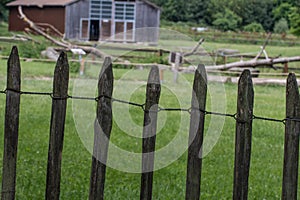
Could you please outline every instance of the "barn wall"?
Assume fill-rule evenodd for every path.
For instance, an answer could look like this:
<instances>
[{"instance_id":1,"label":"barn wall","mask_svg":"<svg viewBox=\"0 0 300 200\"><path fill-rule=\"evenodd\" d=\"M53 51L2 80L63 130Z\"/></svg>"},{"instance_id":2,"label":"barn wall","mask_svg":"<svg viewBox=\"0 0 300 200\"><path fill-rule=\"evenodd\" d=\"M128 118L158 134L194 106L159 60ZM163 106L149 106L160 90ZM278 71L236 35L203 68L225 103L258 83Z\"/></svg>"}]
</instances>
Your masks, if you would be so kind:
<instances>
[{"instance_id":1,"label":"barn wall","mask_svg":"<svg viewBox=\"0 0 300 200\"><path fill-rule=\"evenodd\" d=\"M52 25L62 33L66 32L65 31L65 11L64 7L46 7L42 8L36 7L27 7L23 6L22 8L25 15L34 22L39 23L47 23ZM24 31L24 29L29 26L18 17L19 15L17 7L9 7L9 31Z\"/></svg>"},{"instance_id":2,"label":"barn wall","mask_svg":"<svg viewBox=\"0 0 300 200\"><path fill-rule=\"evenodd\" d=\"M80 39L80 19L83 18L88 18L89 16L89 1L87 0L81 0L66 7L66 22L65 26L66 28L66 32L65 37L68 39Z\"/></svg>"},{"instance_id":3,"label":"barn wall","mask_svg":"<svg viewBox=\"0 0 300 200\"><path fill-rule=\"evenodd\" d=\"M156 43L158 40L159 35L159 31L158 29L160 25L160 10L141 1L137 1L136 8L136 41L139 42L143 42Z\"/></svg>"}]
</instances>

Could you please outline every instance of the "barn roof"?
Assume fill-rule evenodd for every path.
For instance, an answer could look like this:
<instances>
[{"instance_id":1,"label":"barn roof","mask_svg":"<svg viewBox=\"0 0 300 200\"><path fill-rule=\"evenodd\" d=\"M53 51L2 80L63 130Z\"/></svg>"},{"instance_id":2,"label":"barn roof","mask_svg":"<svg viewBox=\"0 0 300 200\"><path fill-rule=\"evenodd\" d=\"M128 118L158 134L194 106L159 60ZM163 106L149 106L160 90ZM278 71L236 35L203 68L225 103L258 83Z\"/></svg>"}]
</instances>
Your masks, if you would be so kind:
<instances>
[{"instance_id":1,"label":"barn roof","mask_svg":"<svg viewBox=\"0 0 300 200\"><path fill-rule=\"evenodd\" d=\"M142 0L140 1L144 2L149 5L157 9L161 10L161 8L155 4L151 2L148 0Z\"/></svg>"},{"instance_id":2,"label":"barn roof","mask_svg":"<svg viewBox=\"0 0 300 200\"><path fill-rule=\"evenodd\" d=\"M80 0L16 0L11 2L5 5L9 6L36 6L40 7L49 6L65 6ZM148 0L139 0L157 9L161 10L161 8L155 4L151 2Z\"/></svg>"},{"instance_id":3,"label":"barn roof","mask_svg":"<svg viewBox=\"0 0 300 200\"><path fill-rule=\"evenodd\" d=\"M16 0L11 2L5 5L10 6L36 6L40 7L47 6L65 6L77 1L79 0Z\"/></svg>"}]
</instances>

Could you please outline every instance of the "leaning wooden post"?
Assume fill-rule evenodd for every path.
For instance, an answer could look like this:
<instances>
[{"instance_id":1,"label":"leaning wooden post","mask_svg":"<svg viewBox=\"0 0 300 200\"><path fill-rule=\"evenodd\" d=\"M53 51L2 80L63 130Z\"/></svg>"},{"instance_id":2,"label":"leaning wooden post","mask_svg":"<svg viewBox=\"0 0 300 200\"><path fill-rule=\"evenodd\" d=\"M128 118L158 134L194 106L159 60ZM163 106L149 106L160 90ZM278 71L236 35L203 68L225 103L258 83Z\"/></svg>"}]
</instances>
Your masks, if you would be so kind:
<instances>
[{"instance_id":1,"label":"leaning wooden post","mask_svg":"<svg viewBox=\"0 0 300 200\"><path fill-rule=\"evenodd\" d=\"M146 101L144 115L143 141L142 150L143 153L142 158L142 168L141 183L140 200L152 200L153 173L154 169L154 164L155 144L156 138L157 118L158 106L160 95L161 87L160 85L159 70L157 66L151 68L148 80L147 86L146 97Z\"/></svg>"},{"instance_id":2,"label":"leaning wooden post","mask_svg":"<svg viewBox=\"0 0 300 200\"><path fill-rule=\"evenodd\" d=\"M238 90L237 106L236 125L235 157L234 176L233 199L236 200L246 200L248 197L248 181L250 165L251 149L252 128L253 106L254 102L254 98L253 85L250 72L249 70L245 70L242 74L239 81Z\"/></svg>"},{"instance_id":3,"label":"leaning wooden post","mask_svg":"<svg viewBox=\"0 0 300 200\"><path fill-rule=\"evenodd\" d=\"M64 133L65 119L66 113L68 93L69 71L69 67L66 53L62 52L59 57L56 65L54 73L53 92L51 120L50 129L49 145L48 154L47 176L46 185L46 191L45 198L49 200L55 200L59 199L60 191L61 167L62 156Z\"/></svg>"},{"instance_id":4,"label":"leaning wooden post","mask_svg":"<svg viewBox=\"0 0 300 200\"><path fill-rule=\"evenodd\" d=\"M94 144L92 161L92 165L90 183L89 200L104 200L105 173L106 175L106 164L108 153L109 142L112 126L112 101L113 83L114 77L113 79L112 63L111 58L107 57L104 62L102 69L100 73L98 85L98 97L99 95L97 106L97 119L95 120L94 131Z\"/></svg>"},{"instance_id":5,"label":"leaning wooden post","mask_svg":"<svg viewBox=\"0 0 300 200\"><path fill-rule=\"evenodd\" d=\"M186 186L186 200L200 200L200 188L202 165L202 159L201 150L203 142L204 132L205 111L206 107L207 85L207 76L206 71L204 65L199 65L195 73L193 88L192 99L191 105L192 105L191 115L190 122L189 141L187 169Z\"/></svg>"},{"instance_id":6,"label":"leaning wooden post","mask_svg":"<svg viewBox=\"0 0 300 200\"><path fill-rule=\"evenodd\" d=\"M289 74L287 81L286 92L286 119L287 117L285 128L285 135L284 158L283 171L282 194L282 200L297 200L298 180L298 173L299 151L299 142L300 122L291 120L289 119L300 119L300 106L299 93L297 81L295 74Z\"/></svg>"},{"instance_id":7,"label":"leaning wooden post","mask_svg":"<svg viewBox=\"0 0 300 200\"><path fill-rule=\"evenodd\" d=\"M7 65L7 85L5 119L4 145L2 177L2 186L1 199L15 199L16 175L17 154L18 138L19 119L20 101L20 88L21 82L20 78L21 74L19 57L17 47L13 46Z\"/></svg>"}]
</instances>

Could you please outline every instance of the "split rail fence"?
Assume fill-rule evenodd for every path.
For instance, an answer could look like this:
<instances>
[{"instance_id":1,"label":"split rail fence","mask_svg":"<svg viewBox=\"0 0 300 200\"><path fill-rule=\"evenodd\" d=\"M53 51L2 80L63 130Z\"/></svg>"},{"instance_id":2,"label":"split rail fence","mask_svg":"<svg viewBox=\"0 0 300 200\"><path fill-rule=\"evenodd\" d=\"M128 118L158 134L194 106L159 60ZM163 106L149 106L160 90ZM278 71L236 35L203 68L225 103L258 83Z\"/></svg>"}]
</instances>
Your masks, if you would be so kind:
<instances>
[{"instance_id":1,"label":"split rail fence","mask_svg":"<svg viewBox=\"0 0 300 200\"><path fill-rule=\"evenodd\" d=\"M15 199L17 164L18 130L19 124L20 96L28 94L35 95L50 95L52 99L52 108L48 157L45 199L54 200L60 197L60 185L62 154L67 100L71 98L97 101L97 120L98 124L107 138L110 138L112 127L112 102L117 101L140 107L144 110L143 149L140 194L140 199L150 200L152 197L154 154L145 154L151 152L155 152L156 130L157 114L162 111L186 111L190 113L190 125L188 147L186 186L186 200L195 200L200 198L202 159L198 156L203 142L205 118L206 115L220 115L234 118L236 122L236 131L233 194L233 200L248 199L248 181L250 166L252 130L252 120L265 120L285 123L285 137L282 188L282 199L291 200L297 200L300 119L300 102L297 81L294 74L288 74L286 90L286 118L281 120L255 116L253 112L253 104L254 96L252 80L250 72L246 69L241 75L238 86L237 109L237 114L225 114L206 111L207 77L204 65L199 65L196 71L193 86L193 92L190 109L163 108L159 108L160 89L159 70L157 66L152 67L149 76L146 92L146 103L141 105L112 98L113 82L112 62L110 58L106 58L99 76L98 89L98 96L94 98L84 97L73 97L68 95L69 69L67 56L63 51L57 62L54 74L53 93L38 93L21 91L20 80L20 64L17 47L13 47L11 54L8 60L7 79L6 90L0 92L6 95L3 163L1 199L11 199ZM99 161L106 161L108 154L108 143L101 141L100 132L95 131L90 184L89 199L104 199L106 165Z\"/></svg>"}]
</instances>

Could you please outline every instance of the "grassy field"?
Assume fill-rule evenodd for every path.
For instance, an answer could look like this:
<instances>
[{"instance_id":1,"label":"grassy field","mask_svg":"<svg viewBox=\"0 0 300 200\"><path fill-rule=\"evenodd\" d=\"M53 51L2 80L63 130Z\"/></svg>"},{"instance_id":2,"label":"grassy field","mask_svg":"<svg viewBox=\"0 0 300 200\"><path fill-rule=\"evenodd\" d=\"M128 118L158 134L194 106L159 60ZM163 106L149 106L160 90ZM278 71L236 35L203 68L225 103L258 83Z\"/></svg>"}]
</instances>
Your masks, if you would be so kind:
<instances>
[{"instance_id":1,"label":"grassy field","mask_svg":"<svg viewBox=\"0 0 300 200\"><path fill-rule=\"evenodd\" d=\"M43 199L45 189L51 103L51 97L29 96L24 95L21 100L20 125L17 174L17 199ZM280 199L282 174L283 156L284 124L254 120L253 125L253 148L251 162L249 189L249 199ZM61 187L61 199L87 199L89 190L89 180L91 165L91 155L81 139L83 134L76 127L78 121L74 115L74 103L70 99L68 104L63 155ZM232 195L234 152L235 121L231 118L226 118L220 137L216 137L216 144L212 150L203 160L203 166L201 194L202 199L230 199ZM154 181L153 199L184 199L185 190L186 162L187 153L183 152L181 156L170 165L155 172ZM109 168L108 167L105 192L106 199L139 199L140 174L128 173ZM283 119L285 111L285 88L277 86L255 86L255 106L254 111L256 115ZM22 90L29 91L52 92L52 75L54 68L54 64L22 62ZM172 84L172 74L165 73L165 82L162 87L161 99L160 104L164 107L176 107L180 106L188 108L191 95L190 88L185 84L185 80L191 83L193 76L188 74L180 77L178 85ZM213 102L225 102L227 113L236 113L237 85L231 84L223 85L209 82L208 110L213 109L218 111ZM148 70L136 70L114 69L116 85L121 84L121 88L133 83L142 83L132 94L129 100L140 103L144 102L145 88L144 84L147 77ZM166 119L166 122L158 134L157 139L157 149L161 149L172 141L179 129L179 125L182 120L190 118L187 113L159 113L160 119ZM141 152L141 139L129 135L122 131L115 118L112 133L112 142L121 148L131 152ZM130 106L130 113L132 120L139 125L138 131L131 134L141 136L141 126L143 122L143 114L141 110ZM3 138L3 129L5 101L5 95L0 94L0 138ZM6 61L0 59L0 90L5 89ZM208 116L206 120L206 134L219 134L209 131L211 127L218 124L219 119ZM74 93L74 85L76 85L76 75L72 74L72 79L70 83L70 94ZM96 78L96 72L101 68L91 66L86 69ZM114 104L115 115L123 115L120 110L123 105ZM123 99L123 91L114 90L114 97ZM81 102L87 109L95 106L95 102ZM83 127L93 134L92 129L87 128L94 122L91 121ZM0 159L2 159L3 140L0 140ZM187 136L188 123L181 134ZM87 76L83 81L88 81Z\"/></svg>"},{"instance_id":2,"label":"grassy field","mask_svg":"<svg viewBox=\"0 0 300 200\"><path fill-rule=\"evenodd\" d=\"M22 95L21 100L19 144L18 155L16 199L43 199L45 190L47 157L51 111L51 98L47 96L34 96ZM90 143L92 143L95 102L69 100L68 104L63 155L61 187L61 199L87 199L89 190L89 180L91 165ZM283 156L284 124L278 123L254 120L253 125L253 140L249 188L249 199L280 199L282 174ZM203 166L201 192L202 199L230 199L232 195L234 152L235 120L231 118L222 118L207 116L205 126L206 138L213 138L216 144L203 160ZM143 113L141 109L134 107L129 107L129 118L123 111L125 104L113 103L114 121L111 140L116 146L129 152L140 153L142 144L140 138L142 133ZM187 152L183 151L176 161L154 173L153 199L184 199L185 188ZM145 85L149 70L114 69L115 84L114 97L140 103L145 102ZM108 167L105 192L105 198L109 200L122 199L139 199L140 175L135 173L128 173ZM255 103L254 114L261 116L283 119L285 114L285 87L266 85L268 86L255 86ZM189 74L179 76L179 84L173 84L172 80L173 74L165 71L160 103L161 107L178 107L189 108L193 76ZM26 62L22 61L22 91L52 92L52 79L55 63ZM181 146L187 144L188 123L189 117L188 113L171 113L159 112L159 129L156 149L162 149L170 144L177 135L182 136ZM208 110L232 113L236 113L237 85L209 83L209 93L207 103ZM69 94L95 96L95 92L100 65L87 65L85 76L78 80L76 72L71 74ZM44 42L39 47L31 42L16 44L0 42L0 55L7 57L12 45L18 45L20 56L25 57L39 57L39 52L50 44L38 37L33 37ZM259 52L259 45L228 44L205 42L202 47L209 52L222 48L237 49L242 53ZM268 46L267 51L270 56L299 56L299 47L290 47ZM170 40L161 41L160 46L174 49L188 50L197 43L184 37L182 41ZM3 138L4 122L5 95L0 94L0 138ZM6 86L6 60L2 59L0 63L0 90L4 90ZM155 53L150 55L141 55L148 58L142 62L155 61ZM0 35L10 35L5 31L8 27L0 25ZM3 145L3 139L0 139L0 163L2 163ZM133 130L129 133L123 130L120 121ZM78 88L78 82L85 83L90 87ZM131 92L129 99L125 99L127 92ZM297 63L289 66L299 67ZM223 111L220 105L226 105ZM225 120L224 126L221 124ZM117 116L126 116L121 118Z\"/></svg>"}]
</instances>

